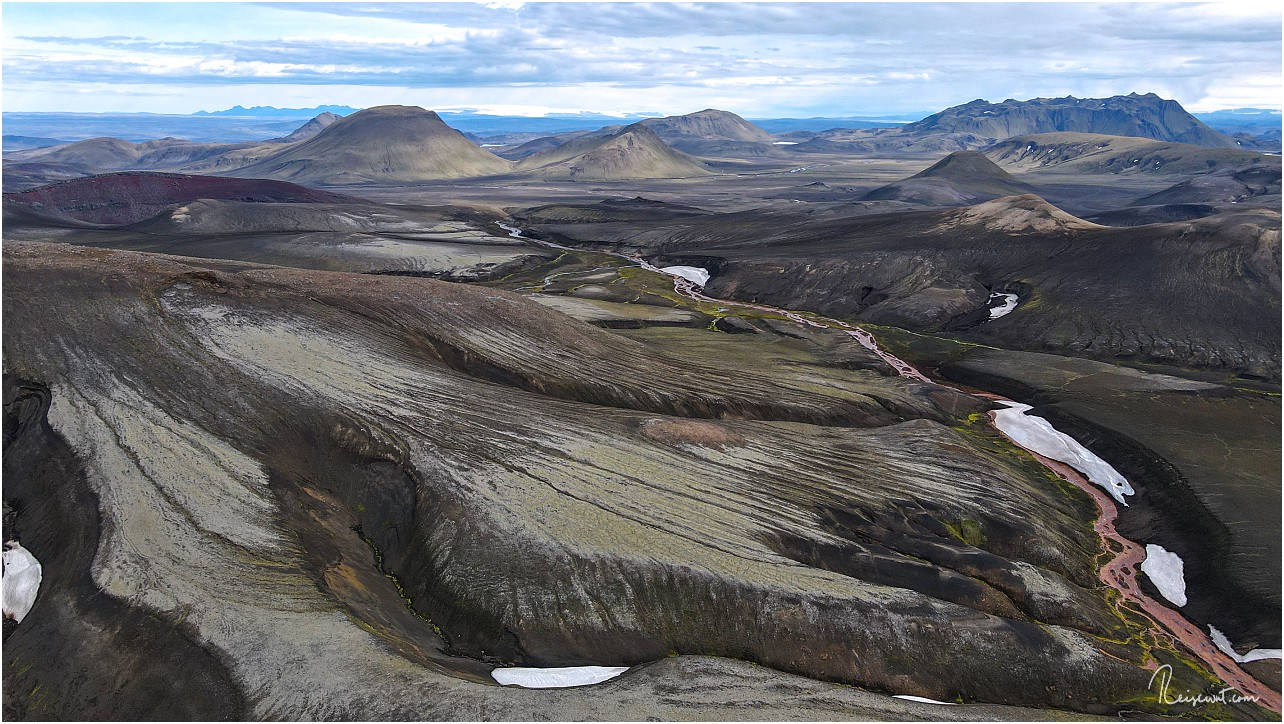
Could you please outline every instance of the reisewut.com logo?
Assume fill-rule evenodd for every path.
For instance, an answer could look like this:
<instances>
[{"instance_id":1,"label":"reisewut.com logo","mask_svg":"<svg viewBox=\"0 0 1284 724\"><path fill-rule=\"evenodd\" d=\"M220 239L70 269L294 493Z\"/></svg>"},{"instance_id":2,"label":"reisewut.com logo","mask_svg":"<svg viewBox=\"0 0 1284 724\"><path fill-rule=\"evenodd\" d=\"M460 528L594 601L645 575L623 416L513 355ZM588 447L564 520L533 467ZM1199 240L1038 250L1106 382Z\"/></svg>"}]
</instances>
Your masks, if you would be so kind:
<instances>
[{"instance_id":1,"label":"reisewut.com logo","mask_svg":"<svg viewBox=\"0 0 1284 724\"><path fill-rule=\"evenodd\" d=\"M1154 690L1158 682L1158 697L1161 703L1168 705L1185 704L1196 705L1236 703L1245 702L1257 703L1260 698L1256 696L1240 694L1234 687L1226 687L1215 693L1174 693L1170 688L1173 671L1171 665L1163 664L1153 673L1149 683L1149 689Z\"/></svg>"}]
</instances>

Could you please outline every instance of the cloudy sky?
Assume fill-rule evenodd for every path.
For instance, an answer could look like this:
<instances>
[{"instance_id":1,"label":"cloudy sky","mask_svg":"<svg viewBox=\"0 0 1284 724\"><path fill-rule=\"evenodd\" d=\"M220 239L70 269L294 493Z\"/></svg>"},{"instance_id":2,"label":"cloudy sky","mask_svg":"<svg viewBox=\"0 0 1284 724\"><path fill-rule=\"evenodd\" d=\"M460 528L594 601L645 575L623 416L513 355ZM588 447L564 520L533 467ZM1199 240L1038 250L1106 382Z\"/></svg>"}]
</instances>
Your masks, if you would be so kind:
<instances>
[{"instance_id":1,"label":"cloudy sky","mask_svg":"<svg viewBox=\"0 0 1284 724\"><path fill-rule=\"evenodd\" d=\"M389 103L523 115L570 111L685 113L713 106L755 117L921 114L978 98L994 101L1052 96L1099 97L1136 91L1157 93L1197 111L1239 107L1281 107L1281 13L1269 3L1235 1L1222 3L451 3L3 3L3 99L5 111L189 112L255 105L291 107L337 104L361 107Z\"/></svg>"}]
</instances>

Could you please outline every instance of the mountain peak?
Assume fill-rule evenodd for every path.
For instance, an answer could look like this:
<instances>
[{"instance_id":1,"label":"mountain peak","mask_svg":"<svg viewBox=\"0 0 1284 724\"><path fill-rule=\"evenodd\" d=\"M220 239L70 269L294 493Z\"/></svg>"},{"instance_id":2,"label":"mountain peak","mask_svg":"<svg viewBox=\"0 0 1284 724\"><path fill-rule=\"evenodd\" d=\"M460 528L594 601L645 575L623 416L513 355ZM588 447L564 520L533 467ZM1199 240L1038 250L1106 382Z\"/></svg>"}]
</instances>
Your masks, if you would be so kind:
<instances>
[{"instance_id":1,"label":"mountain peak","mask_svg":"<svg viewBox=\"0 0 1284 724\"><path fill-rule=\"evenodd\" d=\"M1001 197L1026 194L1034 190L1031 186L1017 179L999 167L981 153L973 151L956 151L924 170L910 177L874 190L864 196L864 200L897 201L936 206L959 206Z\"/></svg>"}]
</instances>

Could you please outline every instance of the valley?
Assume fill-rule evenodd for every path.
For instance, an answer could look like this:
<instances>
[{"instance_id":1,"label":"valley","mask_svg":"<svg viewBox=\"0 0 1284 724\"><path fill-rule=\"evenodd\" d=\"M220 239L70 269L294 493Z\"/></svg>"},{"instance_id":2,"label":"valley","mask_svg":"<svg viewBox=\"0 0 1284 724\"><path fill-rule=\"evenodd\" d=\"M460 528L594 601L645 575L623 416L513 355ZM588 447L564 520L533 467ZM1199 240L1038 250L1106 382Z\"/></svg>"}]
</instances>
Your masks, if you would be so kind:
<instances>
[{"instance_id":1,"label":"valley","mask_svg":"<svg viewBox=\"0 0 1284 724\"><path fill-rule=\"evenodd\" d=\"M488 144L467 136L427 109L396 105L322 116L267 142L93 139L4 154L4 531L44 566L31 612L4 625L5 718L927 720L1278 719L1280 708L1280 158L1210 128L1171 101L1138 95L967 103L900 127L771 132L719 109ZM1157 693L1157 672L1171 691L1222 698L1198 703ZM523 689L523 668L535 679L585 685ZM589 683L557 667L608 667Z\"/></svg>"}]
</instances>

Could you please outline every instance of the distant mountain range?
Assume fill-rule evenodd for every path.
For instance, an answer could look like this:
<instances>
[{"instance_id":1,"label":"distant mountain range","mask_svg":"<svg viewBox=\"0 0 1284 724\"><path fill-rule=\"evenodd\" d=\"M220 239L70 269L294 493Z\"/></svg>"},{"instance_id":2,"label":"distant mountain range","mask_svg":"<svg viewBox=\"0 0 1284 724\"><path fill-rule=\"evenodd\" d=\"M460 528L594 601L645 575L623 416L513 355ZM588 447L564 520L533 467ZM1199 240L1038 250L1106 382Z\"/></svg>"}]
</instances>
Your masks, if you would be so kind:
<instances>
[{"instance_id":1,"label":"distant mountain range","mask_svg":"<svg viewBox=\"0 0 1284 724\"><path fill-rule=\"evenodd\" d=\"M279 108L271 106L257 106L248 108L238 105L229 109L218 111L199 111L190 115L201 116L222 116L268 118L309 118L326 113L331 113L342 116L349 115L361 109L348 106L332 105L321 105L311 108Z\"/></svg>"},{"instance_id":2,"label":"distant mountain range","mask_svg":"<svg viewBox=\"0 0 1284 724\"><path fill-rule=\"evenodd\" d=\"M1067 131L1130 135L1180 142L1270 150L1278 144L1281 115L1278 110L1246 108L1189 114L1174 101L1165 101L1152 94L1133 94L1105 99L1060 98L994 103L978 100L938 112L803 118L750 118L749 123L767 134L783 134L776 141L805 144L793 150L832 152L854 142L863 147L902 146L911 139L932 136L935 140L912 142L919 151L933 149L945 153L963 148L981 148L986 140L998 140L1024 134ZM171 136L193 141L230 143L279 139L316 116L349 116L361 109L344 105L321 105L310 108L239 107L184 115L151 114L5 113L6 151L32 147L33 142L15 138L22 136L61 142L110 136L136 142ZM512 146L548 136L621 127L632 122L659 120L660 113L605 114L596 112L554 113L536 117L494 115L471 110L439 111L441 120L479 142Z\"/></svg>"},{"instance_id":3,"label":"distant mountain range","mask_svg":"<svg viewBox=\"0 0 1284 724\"><path fill-rule=\"evenodd\" d=\"M1099 99L1051 98L991 103L979 99L895 128L843 129L775 135L732 112L710 109L680 116L648 117L627 124L603 124L603 118L503 118L470 113L440 115L414 106L383 106L343 115L322 109L308 121L232 116L112 116L113 123L180 119L194 126L245 123L256 135L272 128L277 133L236 143L198 142L167 137L136 143L125 137L99 137L42 148L30 148L65 134L7 138L5 143L29 148L5 152L5 188L17 189L96 173L131 170L231 174L327 185L395 183L514 174L554 179L601 180L698 177L715 171L717 159L798 158L810 153L835 154L906 153L934 161L951 152L984 150L989 157L959 153L913 177L872 192L867 200L938 205L959 204L1030 191L991 162L1024 169L1058 166L1096 173L1206 173L1256 162L1263 151L1261 138L1219 133L1188 113L1177 103L1149 93ZM528 130L499 136L502 148L471 124L520 124ZM228 112L299 112L295 109L256 108ZM540 134L533 124L565 129Z\"/></svg>"}]
</instances>

